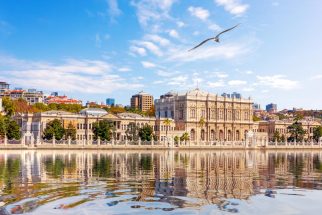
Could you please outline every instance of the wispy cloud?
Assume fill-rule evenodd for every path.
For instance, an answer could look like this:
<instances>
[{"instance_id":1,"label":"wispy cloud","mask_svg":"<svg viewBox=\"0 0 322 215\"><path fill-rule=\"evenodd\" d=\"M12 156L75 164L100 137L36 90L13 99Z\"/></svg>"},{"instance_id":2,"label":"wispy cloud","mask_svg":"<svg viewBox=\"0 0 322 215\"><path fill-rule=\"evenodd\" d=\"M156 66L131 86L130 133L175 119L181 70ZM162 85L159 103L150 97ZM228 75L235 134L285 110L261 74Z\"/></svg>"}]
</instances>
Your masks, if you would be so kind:
<instances>
[{"instance_id":1,"label":"wispy cloud","mask_svg":"<svg viewBox=\"0 0 322 215\"><path fill-rule=\"evenodd\" d=\"M205 47L200 47L200 48L190 52L186 51L192 47L189 47L173 50L168 59L171 61L177 61L190 62L199 60L214 59L231 59L240 56L249 52L250 50L243 46L244 45L236 44L225 44L227 45L217 46L210 46L205 45Z\"/></svg>"},{"instance_id":2,"label":"wispy cloud","mask_svg":"<svg viewBox=\"0 0 322 215\"><path fill-rule=\"evenodd\" d=\"M228 80L228 85L233 86L240 86L248 84L247 83L247 81L239 80L230 80L229 82Z\"/></svg>"},{"instance_id":3,"label":"wispy cloud","mask_svg":"<svg viewBox=\"0 0 322 215\"><path fill-rule=\"evenodd\" d=\"M131 83L119 75L113 73L114 66L112 64L99 60L77 59L66 59L61 63L56 63L22 60L11 57L4 56L0 56L0 66L4 69L0 69L1 79L9 82L16 86L38 88L45 91L57 91L58 89L64 92L91 93L96 94L96 93L109 93L117 90L142 87L142 84Z\"/></svg>"},{"instance_id":4,"label":"wispy cloud","mask_svg":"<svg viewBox=\"0 0 322 215\"><path fill-rule=\"evenodd\" d=\"M141 63L144 68L153 68L157 67L157 65L151 62L147 61L142 61Z\"/></svg>"},{"instance_id":5,"label":"wispy cloud","mask_svg":"<svg viewBox=\"0 0 322 215\"><path fill-rule=\"evenodd\" d=\"M298 81L291 80L287 79L284 75L275 75L271 76L256 76L258 82L255 85L267 86L268 87L285 90L290 90L299 87L299 85Z\"/></svg>"},{"instance_id":6,"label":"wispy cloud","mask_svg":"<svg viewBox=\"0 0 322 215\"><path fill-rule=\"evenodd\" d=\"M210 15L210 14L208 10L201 7L196 7L190 6L188 9L189 13L190 11L191 16L193 16L201 20L206 21Z\"/></svg>"},{"instance_id":7,"label":"wispy cloud","mask_svg":"<svg viewBox=\"0 0 322 215\"><path fill-rule=\"evenodd\" d=\"M223 6L225 10L234 15L239 16L243 15L247 10L249 7L249 5L241 3L241 1L239 0L215 0L215 1L219 6Z\"/></svg>"},{"instance_id":8,"label":"wispy cloud","mask_svg":"<svg viewBox=\"0 0 322 215\"><path fill-rule=\"evenodd\" d=\"M172 29L168 31L169 35L170 36L174 38L179 38L179 33L174 29Z\"/></svg>"},{"instance_id":9,"label":"wispy cloud","mask_svg":"<svg viewBox=\"0 0 322 215\"><path fill-rule=\"evenodd\" d=\"M317 80L322 79L322 75L318 74L320 75L315 75L311 77L310 76L310 80Z\"/></svg>"},{"instance_id":10,"label":"wispy cloud","mask_svg":"<svg viewBox=\"0 0 322 215\"><path fill-rule=\"evenodd\" d=\"M207 82L208 87L213 88L224 87L225 86L225 82L222 80L218 80L220 81L211 82Z\"/></svg>"},{"instance_id":11,"label":"wispy cloud","mask_svg":"<svg viewBox=\"0 0 322 215\"><path fill-rule=\"evenodd\" d=\"M109 15L110 15L112 19L122 14L122 11L119 9L118 4L118 0L107 0L108 5L108 9Z\"/></svg>"},{"instance_id":12,"label":"wispy cloud","mask_svg":"<svg viewBox=\"0 0 322 215\"><path fill-rule=\"evenodd\" d=\"M170 12L172 5L177 1L175 0L133 0L131 1L132 5L136 8L136 14L140 24L145 27L150 25L157 21L163 20L170 19L169 10Z\"/></svg>"}]
</instances>

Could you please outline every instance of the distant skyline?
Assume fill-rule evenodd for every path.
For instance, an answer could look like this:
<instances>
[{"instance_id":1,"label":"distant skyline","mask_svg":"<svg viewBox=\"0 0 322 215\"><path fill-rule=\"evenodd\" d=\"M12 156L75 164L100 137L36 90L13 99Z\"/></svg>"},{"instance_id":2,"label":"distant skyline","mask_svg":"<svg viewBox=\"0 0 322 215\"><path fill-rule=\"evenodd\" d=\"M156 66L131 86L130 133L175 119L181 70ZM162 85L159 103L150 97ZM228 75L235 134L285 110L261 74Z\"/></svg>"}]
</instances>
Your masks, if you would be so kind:
<instances>
[{"instance_id":1,"label":"distant skyline","mask_svg":"<svg viewBox=\"0 0 322 215\"><path fill-rule=\"evenodd\" d=\"M142 90L151 94L156 98L171 90L180 92L196 88L198 83L200 89L217 94L239 92L246 98L249 96L263 107L272 102L277 104L279 109L298 107L309 109L322 109L321 91L322 73L322 12L322 1L317 0L307 1L279 0L270 1L240 0L97 0L90 1L82 0L57 0L35 1L2 0L0 4L0 81L7 81L12 87L33 88L49 93L54 91L86 101L105 102L106 98L116 98L116 103L129 104L131 96ZM238 23L242 23L236 29L222 36L220 43L210 42L191 52L187 51L206 38L213 36L221 30L231 27Z\"/></svg>"}]
</instances>

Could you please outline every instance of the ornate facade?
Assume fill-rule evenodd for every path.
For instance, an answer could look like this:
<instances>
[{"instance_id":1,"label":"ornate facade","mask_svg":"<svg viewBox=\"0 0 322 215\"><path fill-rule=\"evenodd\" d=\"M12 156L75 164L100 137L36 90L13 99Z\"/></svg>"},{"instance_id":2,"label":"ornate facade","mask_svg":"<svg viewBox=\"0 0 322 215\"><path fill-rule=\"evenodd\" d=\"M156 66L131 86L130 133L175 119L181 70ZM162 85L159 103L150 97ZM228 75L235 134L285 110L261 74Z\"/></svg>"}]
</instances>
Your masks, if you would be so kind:
<instances>
[{"instance_id":1,"label":"ornate facade","mask_svg":"<svg viewBox=\"0 0 322 215\"><path fill-rule=\"evenodd\" d=\"M253 102L249 99L237 98L229 98L220 96L199 90L199 88L182 94L175 93L171 92L161 96L160 99L155 99L155 105L156 117L160 119L165 118L170 118L174 120L176 131L188 132L191 141L213 141L217 140L224 141L237 141L244 140L247 133L252 130L253 124L252 113L253 115L252 106Z\"/></svg>"}]
</instances>

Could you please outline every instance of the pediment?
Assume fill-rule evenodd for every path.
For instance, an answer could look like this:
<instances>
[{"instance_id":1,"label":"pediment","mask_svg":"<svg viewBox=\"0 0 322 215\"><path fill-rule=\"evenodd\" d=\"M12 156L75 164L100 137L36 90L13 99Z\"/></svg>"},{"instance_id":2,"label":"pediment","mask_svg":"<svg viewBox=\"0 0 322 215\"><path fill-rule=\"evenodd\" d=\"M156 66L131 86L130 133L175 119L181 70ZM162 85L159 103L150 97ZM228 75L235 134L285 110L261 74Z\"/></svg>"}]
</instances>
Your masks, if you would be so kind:
<instances>
[{"instance_id":1,"label":"pediment","mask_svg":"<svg viewBox=\"0 0 322 215\"><path fill-rule=\"evenodd\" d=\"M100 118L105 119L118 120L121 118L116 115L111 113L109 113L107 114L100 117Z\"/></svg>"}]
</instances>

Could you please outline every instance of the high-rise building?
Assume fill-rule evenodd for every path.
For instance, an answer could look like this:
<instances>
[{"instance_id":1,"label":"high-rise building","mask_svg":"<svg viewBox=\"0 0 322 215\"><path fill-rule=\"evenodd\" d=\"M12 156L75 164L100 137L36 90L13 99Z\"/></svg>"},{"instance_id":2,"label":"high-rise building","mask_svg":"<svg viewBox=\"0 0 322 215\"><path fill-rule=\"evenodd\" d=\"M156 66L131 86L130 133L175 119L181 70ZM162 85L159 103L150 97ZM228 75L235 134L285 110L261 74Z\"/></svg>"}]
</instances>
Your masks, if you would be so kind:
<instances>
[{"instance_id":1,"label":"high-rise building","mask_svg":"<svg viewBox=\"0 0 322 215\"><path fill-rule=\"evenodd\" d=\"M0 92L1 94L9 90L9 84L5 82L0 82Z\"/></svg>"},{"instance_id":2,"label":"high-rise building","mask_svg":"<svg viewBox=\"0 0 322 215\"><path fill-rule=\"evenodd\" d=\"M53 92L49 95L54 96L59 96L58 92Z\"/></svg>"},{"instance_id":3,"label":"high-rise building","mask_svg":"<svg viewBox=\"0 0 322 215\"><path fill-rule=\"evenodd\" d=\"M271 104L266 105L266 111L272 113L278 112L277 111L277 104L269 103Z\"/></svg>"},{"instance_id":4,"label":"high-rise building","mask_svg":"<svg viewBox=\"0 0 322 215\"><path fill-rule=\"evenodd\" d=\"M113 106L115 106L115 99L113 98L107 98L106 101L106 105Z\"/></svg>"},{"instance_id":5,"label":"high-rise building","mask_svg":"<svg viewBox=\"0 0 322 215\"><path fill-rule=\"evenodd\" d=\"M131 101L131 108L135 108L140 110L143 111L148 111L152 107L154 103L153 98L153 96L149 94L142 91L137 94L132 96Z\"/></svg>"},{"instance_id":6,"label":"high-rise building","mask_svg":"<svg viewBox=\"0 0 322 215\"><path fill-rule=\"evenodd\" d=\"M260 104L256 103L254 103L253 106L253 110L256 111L261 109L261 108Z\"/></svg>"}]
</instances>

